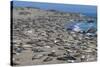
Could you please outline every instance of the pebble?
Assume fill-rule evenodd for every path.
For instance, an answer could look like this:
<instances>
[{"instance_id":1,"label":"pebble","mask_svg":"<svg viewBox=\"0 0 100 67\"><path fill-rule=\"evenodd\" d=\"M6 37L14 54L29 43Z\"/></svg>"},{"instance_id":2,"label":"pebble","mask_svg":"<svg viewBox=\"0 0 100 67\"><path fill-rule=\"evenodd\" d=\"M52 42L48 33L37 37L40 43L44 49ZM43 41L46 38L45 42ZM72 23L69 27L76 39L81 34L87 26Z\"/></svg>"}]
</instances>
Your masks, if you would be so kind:
<instances>
[{"instance_id":1,"label":"pebble","mask_svg":"<svg viewBox=\"0 0 100 67\"><path fill-rule=\"evenodd\" d=\"M50 52L52 53L48 54L48 56L56 57L58 56L54 53L56 52Z\"/></svg>"},{"instance_id":2,"label":"pebble","mask_svg":"<svg viewBox=\"0 0 100 67\"><path fill-rule=\"evenodd\" d=\"M43 61L45 62L52 61L54 59L50 57L46 57Z\"/></svg>"},{"instance_id":3,"label":"pebble","mask_svg":"<svg viewBox=\"0 0 100 67\"><path fill-rule=\"evenodd\" d=\"M26 44L28 45L23 45L23 48L32 48L32 45Z\"/></svg>"},{"instance_id":4,"label":"pebble","mask_svg":"<svg viewBox=\"0 0 100 67\"><path fill-rule=\"evenodd\" d=\"M46 48L52 48L49 46L43 46Z\"/></svg>"},{"instance_id":5,"label":"pebble","mask_svg":"<svg viewBox=\"0 0 100 67\"><path fill-rule=\"evenodd\" d=\"M70 60L75 60L77 59L71 56L64 56L62 57L58 57L57 60L61 60L65 61Z\"/></svg>"},{"instance_id":6,"label":"pebble","mask_svg":"<svg viewBox=\"0 0 100 67\"><path fill-rule=\"evenodd\" d=\"M40 55L34 55L32 58L32 60L36 59L40 59L45 55L42 54L38 54Z\"/></svg>"},{"instance_id":7,"label":"pebble","mask_svg":"<svg viewBox=\"0 0 100 67\"><path fill-rule=\"evenodd\" d=\"M20 47L14 49L17 53L21 53L23 49L24 48L18 48Z\"/></svg>"},{"instance_id":8,"label":"pebble","mask_svg":"<svg viewBox=\"0 0 100 67\"><path fill-rule=\"evenodd\" d=\"M74 63L76 61L72 60L67 60L68 63Z\"/></svg>"},{"instance_id":9,"label":"pebble","mask_svg":"<svg viewBox=\"0 0 100 67\"><path fill-rule=\"evenodd\" d=\"M44 50L37 48L32 48L32 51L36 53L37 52L44 52Z\"/></svg>"}]
</instances>

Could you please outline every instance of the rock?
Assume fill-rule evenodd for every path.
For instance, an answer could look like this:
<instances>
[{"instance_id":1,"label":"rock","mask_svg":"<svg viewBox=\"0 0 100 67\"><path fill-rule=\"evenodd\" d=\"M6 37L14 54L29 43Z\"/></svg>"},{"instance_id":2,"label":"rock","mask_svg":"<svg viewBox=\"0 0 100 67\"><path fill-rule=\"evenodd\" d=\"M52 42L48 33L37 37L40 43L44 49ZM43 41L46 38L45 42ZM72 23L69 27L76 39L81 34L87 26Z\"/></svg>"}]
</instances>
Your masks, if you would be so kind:
<instances>
[{"instance_id":1,"label":"rock","mask_svg":"<svg viewBox=\"0 0 100 67\"><path fill-rule=\"evenodd\" d=\"M32 43L32 41L28 41L30 42L27 42L27 44L34 44L34 40Z\"/></svg>"},{"instance_id":2,"label":"rock","mask_svg":"<svg viewBox=\"0 0 100 67\"><path fill-rule=\"evenodd\" d=\"M49 46L43 46L46 48L52 48Z\"/></svg>"},{"instance_id":3,"label":"rock","mask_svg":"<svg viewBox=\"0 0 100 67\"><path fill-rule=\"evenodd\" d=\"M49 55L48 53L48 56L56 57L57 56L55 52L57 51L53 50L52 51Z\"/></svg>"},{"instance_id":4,"label":"rock","mask_svg":"<svg viewBox=\"0 0 100 67\"><path fill-rule=\"evenodd\" d=\"M57 55L56 54L52 52L53 53L48 54L48 56L56 57Z\"/></svg>"},{"instance_id":5,"label":"rock","mask_svg":"<svg viewBox=\"0 0 100 67\"><path fill-rule=\"evenodd\" d=\"M26 44L28 45L23 45L23 48L32 48L32 45Z\"/></svg>"},{"instance_id":6,"label":"rock","mask_svg":"<svg viewBox=\"0 0 100 67\"><path fill-rule=\"evenodd\" d=\"M91 37L95 36L97 34L91 33L87 33L86 36Z\"/></svg>"},{"instance_id":7,"label":"rock","mask_svg":"<svg viewBox=\"0 0 100 67\"><path fill-rule=\"evenodd\" d=\"M17 53L20 53L25 49L23 48L18 47L14 49Z\"/></svg>"},{"instance_id":8,"label":"rock","mask_svg":"<svg viewBox=\"0 0 100 67\"><path fill-rule=\"evenodd\" d=\"M91 49L86 49L88 50L83 50L88 53L90 53L94 51Z\"/></svg>"},{"instance_id":9,"label":"rock","mask_svg":"<svg viewBox=\"0 0 100 67\"><path fill-rule=\"evenodd\" d=\"M81 56L81 60L83 63L86 59L86 56L84 55Z\"/></svg>"},{"instance_id":10,"label":"rock","mask_svg":"<svg viewBox=\"0 0 100 67\"><path fill-rule=\"evenodd\" d=\"M32 48L32 51L35 52L43 52L45 51L39 48Z\"/></svg>"},{"instance_id":11,"label":"rock","mask_svg":"<svg viewBox=\"0 0 100 67\"><path fill-rule=\"evenodd\" d=\"M64 50L64 48L60 48L59 46L58 50Z\"/></svg>"},{"instance_id":12,"label":"rock","mask_svg":"<svg viewBox=\"0 0 100 67\"><path fill-rule=\"evenodd\" d=\"M40 55L34 55L32 58L32 60L36 59L40 59L45 55L42 54L38 54Z\"/></svg>"},{"instance_id":13,"label":"rock","mask_svg":"<svg viewBox=\"0 0 100 67\"><path fill-rule=\"evenodd\" d=\"M73 60L67 60L68 63L72 63L76 61Z\"/></svg>"},{"instance_id":14,"label":"rock","mask_svg":"<svg viewBox=\"0 0 100 67\"><path fill-rule=\"evenodd\" d=\"M43 61L45 62L52 61L54 59L50 57L46 57Z\"/></svg>"},{"instance_id":15,"label":"rock","mask_svg":"<svg viewBox=\"0 0 100 67\"><path fill-rule=\"evenodd\" d=\"M57 60L67 61L68 60L75 60L77 59L71 56L64 56L62 57L58 57Z\"/></svg>"},{"instance_id":16,"label":"rock","mask_svg":"<svg viewBox=\"0 0 100 67\"><path fill-rule=\"evenodd\" d=\"M53 50L51 51L54 53L57 51Z\"/></svg>"},{"instance_id":17,"label":"rock","mask_svg":"<svg viewBox=\"0 0 100 67\"><path fill-rule=\"evenodd\" d=\"M87 23L92 23L96 22L92 19L87 21L89 22Z\"/></svg>"}]
</instances>

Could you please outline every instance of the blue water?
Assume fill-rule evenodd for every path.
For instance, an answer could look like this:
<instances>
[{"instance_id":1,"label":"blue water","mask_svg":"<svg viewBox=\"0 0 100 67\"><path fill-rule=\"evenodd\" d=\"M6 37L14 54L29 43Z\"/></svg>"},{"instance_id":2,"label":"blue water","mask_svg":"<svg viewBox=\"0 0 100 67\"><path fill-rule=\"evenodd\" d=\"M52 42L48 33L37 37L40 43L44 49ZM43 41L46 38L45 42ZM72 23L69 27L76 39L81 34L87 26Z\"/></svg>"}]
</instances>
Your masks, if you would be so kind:
<instances>
[{"instance_id":1,"label":"blue water","mask_svg":"<svg viewBox=\"0 0 100 67\"><path fill-rule=\"evenodd\" d=\"M65 29L71 29L73 32L73 28L74 30L77 26L79 30L80 28L80 31L85 31L86 32L90 29L98 30L97 29L97 22L95 21L91 23L86 22L88 21L85 21L81 22L70 22L69 24L65 24L64 28L65 26ZM95 33L95 32L94 31L94 33Z\"/></svg>"},{"instance_id":2,"label":"blue water","mask_svg":"<svg viewBox=\"0 0 100 67\"><path fill-rule=\"evenodd\" d=\"M34 7L46 10L51 10L51 9L64 12L73 12L80 13L84 14L88 16L92 16L96 17L97 10L97 6L91 6L93 5L89 6L91 5L79 5L65 4L61 4L49 3L35 2L19 1L13 1L13 6L16 7L16 6L21 7Z\"/></svg>"}]
</instances>

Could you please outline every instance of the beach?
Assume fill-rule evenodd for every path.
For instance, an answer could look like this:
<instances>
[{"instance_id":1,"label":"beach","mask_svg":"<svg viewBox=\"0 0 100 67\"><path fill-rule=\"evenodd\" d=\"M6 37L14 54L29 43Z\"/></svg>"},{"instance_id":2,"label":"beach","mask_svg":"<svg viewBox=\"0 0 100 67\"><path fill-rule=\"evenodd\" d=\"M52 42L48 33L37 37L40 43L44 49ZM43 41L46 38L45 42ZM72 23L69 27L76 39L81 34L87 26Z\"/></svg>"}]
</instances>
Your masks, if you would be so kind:
<instances>
[{"instance_id":1,"label":"beach","mask_svg":"<svg viewBox=\"0 0 100 67\"><path fill-rule=\"evenodd\" d=\"M80 13L64 12L62 12L54 10L43 10L38 8L22 7L16 7L14 8L13 9L13 15L12 20L13 18L12 26L13 24L12 33L13 31L12 36L13 40L11 41L13 46L12 49L12 59L13 65L19 66L22 65L34 65L51 64L67 63L71 63L84 62L97 61L97 35L95 36L88 36L85 34L78 32L72 31L68 31L64 26L69 23L73 21L86 21L89 19L93 19L93 17L91 17L85 16Z\"/></svg>"}]
</instances>

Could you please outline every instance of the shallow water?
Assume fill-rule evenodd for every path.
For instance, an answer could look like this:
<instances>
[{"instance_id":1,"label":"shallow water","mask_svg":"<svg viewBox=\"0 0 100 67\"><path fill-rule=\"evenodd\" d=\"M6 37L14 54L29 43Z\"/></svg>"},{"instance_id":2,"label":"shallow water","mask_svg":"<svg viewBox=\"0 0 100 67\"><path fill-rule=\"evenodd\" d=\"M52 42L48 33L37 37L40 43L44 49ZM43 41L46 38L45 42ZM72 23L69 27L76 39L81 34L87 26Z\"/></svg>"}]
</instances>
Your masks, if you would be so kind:
<instances>
[{"instance_id":1,"label":"shallow water","mask_svg":"<svg viewBox=\"0 0 100 67\"><path fill-rule=\"evenodd\" d=\"M98 30L97 29L97 22L95 21L90 23L87 21L84 21L80 22L71 22L67 24L65 24L65 29L78 30L87 32L85 31L88 31L90 29Z\"/></svg>"}]
</instances>

